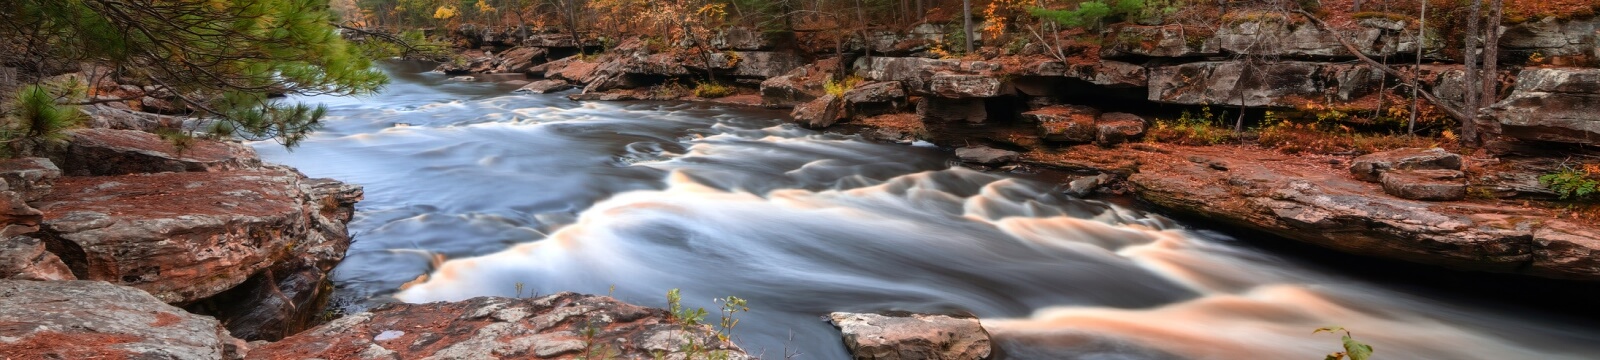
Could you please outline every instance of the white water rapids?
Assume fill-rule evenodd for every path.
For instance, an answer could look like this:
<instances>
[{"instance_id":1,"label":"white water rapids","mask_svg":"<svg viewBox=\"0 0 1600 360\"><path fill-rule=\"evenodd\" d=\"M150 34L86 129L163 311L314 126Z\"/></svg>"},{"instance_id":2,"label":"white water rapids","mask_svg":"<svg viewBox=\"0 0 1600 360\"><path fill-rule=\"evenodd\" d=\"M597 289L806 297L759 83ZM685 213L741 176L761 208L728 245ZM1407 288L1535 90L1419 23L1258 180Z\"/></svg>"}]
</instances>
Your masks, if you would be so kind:
<instances>
[{"instance_id":1,"label":"white water rapids","mask_svg":"<svg viewBox=\"0 0 1600 360\"><path fill-rule=\"evenodd\" d=\"M1342 325L1375 348L1378 359L1588 359L1600 357L1600 327L1589 318L1563 318L1521 308L1500 308L1434 294L1370 284L1324 266L1298 264L1294 258L1142 211L1064 196L1050 184L953 167L949 153L930 146L884 144L785 126L780 112L660 103L576 103L555 95L510 94L507 85L450 82L415 65L392 64L393 86L370 98L302 99L329 103L328 127L291 152L271 143L255 144L267 160L295 166L313 177L329 177L366 186L367 196L350 228L356 241L334 275L342 304L353 310L387 299L415 302L458 300L478 296L529 296L562 291L607 294L641 305L664 307L667 289L682 288L686 305L716 311L712 298L733 295L748 299L752 309L734 331L738 343L752 353L778 359L799 350L801 359L847 359L837 331L819 318L832 311L968 312L979 316L1011 359L1316 359L1339 348L1338 336L1310 333L1321 326ZM401 285L431 271L428 281L399 292ZM429 267L434 253L450 259L435 271Z\"/></svg>"}]
</instances>

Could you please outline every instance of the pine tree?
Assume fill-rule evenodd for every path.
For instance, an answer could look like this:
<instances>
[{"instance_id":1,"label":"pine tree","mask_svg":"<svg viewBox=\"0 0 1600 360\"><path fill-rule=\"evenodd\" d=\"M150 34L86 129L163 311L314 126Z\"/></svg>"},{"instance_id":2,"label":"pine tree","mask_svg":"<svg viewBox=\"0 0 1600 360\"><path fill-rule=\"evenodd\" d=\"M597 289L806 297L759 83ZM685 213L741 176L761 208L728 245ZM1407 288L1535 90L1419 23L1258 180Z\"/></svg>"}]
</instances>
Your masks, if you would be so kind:
<instances>
[{"instance_id":1,"label":"pine tree","mask_svg":"<svg viewBox=\"0 0 1600 360\"><path fill-rule=\"evenodd\" d=\"M29 52L66 61L91 62L110 66L118 78L142 81L167 88L202 115L214 120L212 133L256 140L275 139L290 147L317 127L324 110L273 99L273 95L353 95L371 93L388 81L358 50L344 41L336 31L327 0L19 0L0 10L0 35L27 38Z\"/></svg>"}]
</instances>

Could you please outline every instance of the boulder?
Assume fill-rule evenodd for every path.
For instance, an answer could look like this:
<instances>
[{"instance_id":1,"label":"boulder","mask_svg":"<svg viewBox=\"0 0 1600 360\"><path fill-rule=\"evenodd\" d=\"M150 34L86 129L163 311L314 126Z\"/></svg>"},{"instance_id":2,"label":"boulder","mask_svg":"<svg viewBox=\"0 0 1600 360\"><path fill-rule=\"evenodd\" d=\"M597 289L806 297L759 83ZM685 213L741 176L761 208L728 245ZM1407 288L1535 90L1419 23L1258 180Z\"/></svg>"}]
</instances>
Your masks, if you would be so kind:
<instances>
[{"instance_id":1,"label":"boulder","mask_svg":"<svg viewBox=\"0 0 1600 360\"><path fill-rule=\"evenodd\" d=\"M260 161L253 150L239 143L196 139L188 147L181 150L157 135L141 131L105 129L76 129L67 132L68 144L65 148L49 151L49 157L65 174L73 176L99 176L141 173L200 171L220 171L260 167Z\"/></svg>"},{"instance_id":2,"label":"boulder","mask_svg":"<svg viewBox=\"0 0 1600 360\"><path fill-rule=\"evenodd\" d=\"M384 305L367 312L350 315L280 341L255 348L249 352L249 359L296 359L319 358L360 359L561 359L584 358L649 359L654 358L688 359L690 341L707 349L700 355L724 359L752 359L731 342L720 341L709 325L685 327L672 321L665 310L635 306L608 297L559 293L537 298L478 297L456 302Z\"/></svg>"},{"instance_id":3,"label":"boulder","mask_svg":"<svg viewBox=\"0 0 1600 360\"><path fill-rule=\"evenodd\" d=\"M925 120L929 120L941 122L960 121L970 123L984 123L988 118L987 106L984 99L969 98L965 99L955 99L932 97L926 97L917 102L917 114Z\"/></svg>"},{"instance_id":4,"label":"boulder","mask_svg":"<svg viewBox=\"0 0 1600 360\"><path fill-rule=\"evenodd\" d=\"M806 63L796 54L789 52L759 51L728 51L726 52L712 53L709 57L715 70L727 75L738 77L765 79L782 75ZM692 67L703 66L702 61L697 61L686 64Z\"/></svg>"},{"instance_id":5,"label":"boulder","mask_svg":"<svg viewBox=\"0 0 1600 360\"><path fill-rule=\"evenodd\" d=\"M943 315L905 314L884 315L834 312L828 317L832 324L840 329L846 347L856 359L889 360L935 359L966 360L986 359L991 356L992 344L988 333L976 318L961 318Z\"/></svg>"},{"instance_id":6,"label":"boulder","mask_svg":"<svg viewBox=\"0 0 1600 360\"><path fill-rule=\"evenodd\" d=\"M853 67L856 71L856 75L866 79L878 81L902 81L912 93L922 93L928 90L928 81L936 72L961 70L961 60L949 60L931 59L916 57L879 57L861 58L857 60Z\"/></svg>"},{"instance_id":7,"label":"boulder","mask_svg":"<svg viewBox=\"0 0 1600 360\"><path fill-rule=\"evenodd\" d=\"M760 83L760 90L763 105L770 106L795 106L815 99L826 93L825 86L833 71L837 71L838 59L823 59L805 66L793 69L783 75L770 78Z\"/></svg>"},{"instance_id":8,"label":"boulder","mask_svg":"<svg viewBox=\"0 0 1600 360\"><path fill-rule=\"evenodd\" d=\"M1518 75L1516 88L1509 97L1495 106L1499 128L1502 135L1521 140L1542 141L1596 145L1600 145L1600 69L1552 68L1534 68L1525 70Z\"/></svg>"},{"instance_id":9,"label":"boulder","mask_svg":"<svg viewBox=\"0 0 1600 360\"><path fill-rule=\"evenodd\" d=\"M19 359L239 359L247 345L229 335L216 320L189 313L169 305L141 290L95 281L34 281L0 280L0 358Z\"/></svg>"},{"instance_id":10,"label":"boulder","mask_svg":"<svg viewBox=\"0 0 1600 360\"><path fill-rule=\"evenodd\" d=\"M548 53L547 49L534 47L518 47L504 51L499 56L499 64L493 68L493 73L527 73L535 66L545 61L545 58Z\"/></svg>"},{"instance_id":11,"label":"boulder","mask_svg":"<svg viewBox=\"0 0 1600 360\"><path fill-rule=\"evenodd\" d=\"M23 236L15 236L7 238L0 239L0 279L35 280L47 281L66 280L76 280L74 276L62 261L52 253L48 252L43 242L34 238Z\"/></svg>"},{"instance_id":12,"label":"boulder","mask_svg":"<svg viewBox=\"0 0 1600 360\"><path fill-rule=\"evenodd\" d=\"M832 125L845 117L844 104L842 98L832 94L828 94L796 107L791 114L795 121L810 128L824 128Z\"/></svg>"},{"instance_id":13,"label":"boulder","mask_svg":"<svg viewBox=\"0 0 1600 360\"><path fill-rule=\"evenodd\" d=\"M62 172L53 162L45 158L15 158L13 159L0 160L0 178L9 186L9 190L19 193L25 201L36 201L47 195L53 190L55 181L60 178Z\"/></svg>"},{"instance_id":14,"label":"boulder","mask_svg":"<svg viewBox=\"0 0 1600 360\"><path fill-rule=\"evenodd\" d=\"M878 82L859 85L845 92L842 98L851 118L863 118L899 112L908 105L907 95L901 82Z\"/></svg>"},{"instance_id":15,"label":"boulder","mask_svg":"<svg viewBox=\"0 0 1600 360\"><path fill-rule=\"evenodd\" d=\"M1144 133L1147 125L1146 120L1138 115L1126 113L1106 113L1099 117L1096 124L1097 132L1095 142L1105 145L1127 142L1138 137Z\"/></svg>"},{"instance_id":16,"label":"boulder","mask_svg":"<svg viewBox=\"0 0 1600 360\"><path fill-rule=\"evenodd\" d=\"M980 145L976 146L964 147L956 149L954 153L960 159L965 162L990 165L995 164L1002 164L1015 161L1020 157L1020 153L1013 151L998 149Z\"/></svg>"},{"instance_id":17,"label":"boulder","mask_svg":"<svg viewBox=\"0 0 1600 360\"><path fill-rule=\"evenodd\" d=\"M1596 61L1600 61L1600 35L1600 17L1591 16L1586 18L1570 19L1561 19L1549 17L1506 26L1499 45L1507 56L1514 58L1526 58L1534 54L1544 57L1548 63L1560 66L1592 66Z\"/></svg>"},{"instance_id":18,"label":"boulder","mask_svg":"<svg viewBox=\"0 0 1600 360\"><path fill-rule=\"evenodd\" d=\"M10 190L7 182L0 181L0 238L7 238L18 235L26 234L38 231L43 213L29 205L22 192Z\"/></svg>"},{"instance_id":19,"label":"boulder","mask_svg":"<svg viewBox=\"0 0 1600 360\"><path fill-rule=\"evenodd\" d=\"M1046 140L1050 141L1083 143L1092 142L1096 140L1100 132L1097 121L1101 111L1090 107L1075 105L1058 105L1027 112L1022 114L1023 119L1036 123L1040 134Z\"/></svg>"},{"instance_id":20,"label":"boulder","mask_svg":"<svg viewBox=\"0 0 1600 360\"><path fill-rule=\"evenodd\" d=\"M1533 262L1542 275L1549 277L1572 279L1593 279L1600 276L1600 231L1592 226L1585 226L1564 220L1550 220L1543 223L1541 227L1534 231L1532 236L1534 241Z\"/></svg>"},{"instance_id":21,"label":"boulder","mask_svg":"<svg viewBox=\"0 0 1600 360\"><path fill-rule=\"evenodd\" d=\"M221 172L179 172L110 176L61 178L52 194L36 203L45 215L39 235L54 254L59 255L78 279L107 281L144 290L169 303L187 303L210 297L235 286L281 260L300 247L321 242L321 233L313 229L312 218L316 205L308 203L300 188L302 175L282 167Z\"/></svg>"},{"instance_id":22,"label":"boulder","mask_svg":"<svg viewBox=\"0 0 1600 360\"><path fill-rule=\"evenodd\" d=\"M574 88L575 86L564 81L558 80L552 80L547 79L532 82L516 90L516 92L526 92L538 94L544 94L562 91Z\"/></svg>"},{"instance_id":23,"label":"boulder","mask_svg":"<svg viewBox=\"0 0 1600 360\"><path fill-rule=\"evenodd\" d=\"M984 75L967 75L944 73L936 73L930 80L930 92L936 96L948 98L983 98L994 97L1009 94L1004 82L997 77Z\"/></svg>"},{"instance_id":24,"label":"boulder","mask_svg":"<svg viewBox=\"0 0 1600 360\"><path fill-rule=\"evenodd\" d=\"M1353 160L1349 170L1357 179L1370 182L1380 182L1384 172L1395 170L1462 170L1462 159L1460 155L1448 152L1440 148L1425 149L1415 148L1387 151L1360 156Z\"/></svg>"},{"instance_id":25,"label":"boulder","mask_svg":"<svg viewBox=\"0 0 1600 360\"><path fill-rule=\"evenodd\" d=\"M136 130L148 132L197 127L199 120L156 114L106 106L102 104L83 107L83 112L89 116L89 120L85 127L101 129Z\"/></svg>"},{"instance_id":26,"label":"boulder","mask_svg":"<svg viewBox=\"0 0 1600 360\"><path fill-rule=\"evenodd\" d=\"M1173 58L1196 57L1209 57L1222 55L1213 37L1215 30L1183 26L1161 26L1121 25L1112 28L1110 35L1105 38L1106 43L1101 47L1100 54L1102 58L1146 57L1168 57Z\"/></svg>"},{"instance_id":27,"label":"boulder","mask_svg":"<svg viewBox=\"0 0 1600 360\"><path fill-rule=\"evenodd\" d=\"M1018 91L1028 95L1041 96L1049 95L1037 89L1046 89L1058 85L1060 77L1082 80L1091 84L1116 89L1132 89L1148 87L1150 80L1147 69L1141 65L1111 60L1103 60L1093 63L1077 63L1068 65L1054 60L1038 60L1030 64L1023 65L1016 74L1024 76L1011 82ZM1028 82L1031 78L1038 79L1032 83Z\"/></svg>"},{"instance_id":28,"label":"boulder","mask_svg":"<svg viewBox=\"0 0 1600 360\"><path fill-rule=\"evenodd\" d=\"M1385 192L1391 195L1406 199L1432 201L1451 201L1464 199L1467 193L1467 186L1464 174L1457 170L1407 170L1384 171L1381 176L1381 183Z\"/></svg>"}]
</instances>

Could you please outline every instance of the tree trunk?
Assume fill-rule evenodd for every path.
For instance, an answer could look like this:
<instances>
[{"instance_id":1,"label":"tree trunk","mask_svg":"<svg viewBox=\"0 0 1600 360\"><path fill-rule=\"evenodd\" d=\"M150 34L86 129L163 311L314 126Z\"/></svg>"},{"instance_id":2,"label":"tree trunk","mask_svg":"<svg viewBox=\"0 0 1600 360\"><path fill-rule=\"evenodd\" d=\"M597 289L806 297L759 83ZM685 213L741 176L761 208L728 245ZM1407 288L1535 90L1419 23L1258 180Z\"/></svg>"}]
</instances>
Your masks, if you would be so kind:
<instances>
[{"instance_id":1,"label":"tree trunk","mask_svg":"<svg viewBox=\"0 0 1600 360\"><path fill-rule=\"evenodd\" d=\"M1476 86L1482 77L1478 70L1478 42L1482 34L1481 29L1482 20L1481 16L1482 0L1474 0L1469 14L1463 54L1464 62L1464 75L1463 82L1465 90L1463 102L1466 114L1475 120L1479 114L1480 95L1482 87ZM1470 146L1477 144L1477 127L1475 123L1470 121L1461 123L1461 145Z\"/></svg>"},{"instance_id":2,"label":"tree trunk","mask_svg":"<svg viewBox=\"0 0 1600 360\"><path fill-rule=\"evenodd\" d=\"M1487 35L1483 51L1483 64L1482 90L1479 109L1488 108L1499 100L1498 48L1500 36L1499 28L1503 12L1503 0L1493 0L1489 9L1489 18L1486 24Z\"/></svg>"},{"instance_id":3,"label":"tree trunk","mask_svg":"<svg viewBox=\"0 0 1600 360\"><path fill-rule=\"evenodd\" d=\"M971 4L971 0L963 0L963 30L965 41L965 51L968 55L974 52L972 27Z\"/></svg>"},{"instance_id":4,"label":"tree trunk","mask_svg":"<svg viewBox=\"0 0 1600 360\"><path fill-rule=\"evenodd\" d=\"M1421 9L1419 17L1419 32L1417 36L1417 46L1415 67L1413 69L1414 76L1412 80L1412 102L1410 114L1408 121L1408 135L1415 136L1415 128L1420 110L1420 98L1418 93L1420 88L1419 80L1425 47L1425 36L1427 29L1427 24L1426 19L1428 7L1428 0L1419 0L1421 4Z\"/></svg>"}]
</instances>

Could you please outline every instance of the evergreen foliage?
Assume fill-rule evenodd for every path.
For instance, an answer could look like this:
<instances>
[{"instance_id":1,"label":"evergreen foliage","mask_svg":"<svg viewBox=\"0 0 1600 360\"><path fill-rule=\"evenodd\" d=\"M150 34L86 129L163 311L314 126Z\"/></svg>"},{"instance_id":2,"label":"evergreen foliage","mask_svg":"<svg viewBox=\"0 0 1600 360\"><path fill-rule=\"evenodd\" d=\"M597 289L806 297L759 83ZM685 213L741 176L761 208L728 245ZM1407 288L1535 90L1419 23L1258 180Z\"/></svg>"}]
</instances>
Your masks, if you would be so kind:
<instances>
[{"instance_id":1,"label":"evergreen foliage","mask_svg":"<svg viewBox=\"0 0 1600 360\"><path fill-rule=\"evenodd\" d=\"M251 140L275 139L290 147L316 128L323 112L305 106L273 100L269 95L358 95L372 92L388 81L357 48L346 43L336 31L327 0L219 0L195 1L135 0L19 0L11 7L0 12L1 31L29 38L33 48L44 48L51 56L71 61L109 64L117 78L145 82L170 89L190 107L216 119L219 126L240 130L236 134Z\"/></svg>"}]
</instances>

